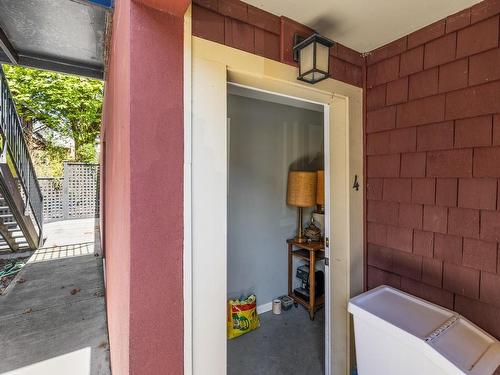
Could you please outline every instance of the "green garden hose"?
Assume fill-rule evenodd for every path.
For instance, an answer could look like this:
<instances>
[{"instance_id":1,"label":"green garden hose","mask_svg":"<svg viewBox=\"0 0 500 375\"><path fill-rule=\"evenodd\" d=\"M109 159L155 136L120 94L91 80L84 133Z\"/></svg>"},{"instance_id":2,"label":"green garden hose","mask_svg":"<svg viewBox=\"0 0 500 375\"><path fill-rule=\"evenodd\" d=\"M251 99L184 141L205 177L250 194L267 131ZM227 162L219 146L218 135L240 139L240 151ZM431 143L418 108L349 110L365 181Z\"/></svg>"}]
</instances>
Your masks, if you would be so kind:
<instances>
[{"instance_id":1,"label":"green garden hose","mask_svg":"<svg viewBox=\"0 0 500 375\"><path fill-rule=\"evenodd\" d=\"M0 278L3 277L7 276L12 275L18 272L24 267L25 263L21 262L11 262L13 263L6 264L0 271Z\"/></svg>"}]
</instances>

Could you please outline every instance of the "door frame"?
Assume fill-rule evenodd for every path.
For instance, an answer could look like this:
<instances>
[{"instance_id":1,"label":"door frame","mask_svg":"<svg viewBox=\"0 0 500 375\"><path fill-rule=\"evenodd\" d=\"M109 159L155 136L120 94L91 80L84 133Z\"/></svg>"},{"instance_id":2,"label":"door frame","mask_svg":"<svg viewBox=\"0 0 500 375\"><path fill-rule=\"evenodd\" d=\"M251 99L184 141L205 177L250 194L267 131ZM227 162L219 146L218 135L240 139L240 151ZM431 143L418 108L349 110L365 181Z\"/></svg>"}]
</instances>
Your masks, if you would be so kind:
<instances>
[{"instance_id":1,"label":"door frame","mask_svg":"<svg viewBox=\"0 0 500 375\"><path fill-rule=\"evenodd\" d=\"M364 252L363 247L363 156L362 89L330 78L313 86L297 81L294 67L189 35L186 39L189 47L189 65L185 72L185 80L190 86L184 91L186 111L185 128L184 267L184 324L185 332L184 353L186 374L225 374L227 361L225 320L226 316L227 198L227 140L226 91L228 82L330 106L328 135L332 154L330 192L326 192L330 205L329 226L336 235L329 238L332 250L330 255L331 289L329 326L327 333L333 342L330 363L330 375L348 375L354 362L352 322L347 310L347 300L363 291ZM353 175L357 175L361 187L359 191L352 190ZM207 190L211 199L206 199ZM207 246L215 249L207 250Z\"/></svg>"}]
</instances>

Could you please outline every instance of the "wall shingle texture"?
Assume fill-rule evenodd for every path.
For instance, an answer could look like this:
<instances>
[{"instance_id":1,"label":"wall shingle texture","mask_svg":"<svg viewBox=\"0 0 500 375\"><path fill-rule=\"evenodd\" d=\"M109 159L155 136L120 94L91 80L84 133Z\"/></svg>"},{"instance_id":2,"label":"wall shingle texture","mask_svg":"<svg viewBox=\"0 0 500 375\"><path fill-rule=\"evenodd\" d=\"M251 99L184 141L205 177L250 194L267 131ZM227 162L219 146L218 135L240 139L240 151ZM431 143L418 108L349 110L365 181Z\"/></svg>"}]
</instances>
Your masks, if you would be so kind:
<instances>
[{"instance_id":1,"label":"wall shingle texture","mask_svg":"<svg viewBox=\"0 0 500 375\"><path fill-rule=\"evenodd\" d=\"M315 31L307 27L285 17L279 17L238 0L193 0L192 17L192 35L222 44L254 54L295 66L292 53L294 33L307 37ZM331 63L330 72L333 78L359 87L363 86L363 70L364 60L361 54L336 42L331 51Z\"/></svg>"},{"instance_id":2,"label":"wall shingle texture","mask_svg":"<svg viewBox=\"0 0 500 375\"><path fill-rule=\"evenodd\" d=\"M385 283L458 311L500 339L500 261L499 252L500 230L500 90L499 0L487 0L369 53L367 60L367 114L366 135L367 181L367 286L372 288ZM396 128L408 130L403 138L391 138Z\"/></svg>"}]
</instances>

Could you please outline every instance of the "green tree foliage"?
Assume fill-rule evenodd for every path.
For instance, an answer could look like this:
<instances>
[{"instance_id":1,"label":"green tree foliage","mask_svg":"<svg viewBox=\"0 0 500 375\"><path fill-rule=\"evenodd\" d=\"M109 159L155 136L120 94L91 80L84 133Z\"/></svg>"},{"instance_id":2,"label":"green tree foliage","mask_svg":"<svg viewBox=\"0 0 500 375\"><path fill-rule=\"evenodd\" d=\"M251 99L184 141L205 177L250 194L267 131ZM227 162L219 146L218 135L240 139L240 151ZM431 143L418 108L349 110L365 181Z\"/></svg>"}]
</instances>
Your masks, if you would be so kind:
<instances>
[{"instance_id":1,"label":"green tree foliage","mask_svg":"<svg viewBox=\"0 0 500 375\"><path fill-rule=\"evenodd\" d=\"M94 146L100 130L103 94L103 83L97 80L16 66L4 65L3 68L19 114L26 124L41 123L62 135L71 137L75 143L75 157L77 161L88 162L96 162L97 157ZM55 146L47 148L47 152L52 152L52 156L60 156L64 153Z\"/></svg>"},{"instance_id":2,"label":"green tree foliage","mask_svg":"<svg viewBox=\"0 0 500 375\"><path fill-rule=\"evenodd\" d=\"M62 177L64 166L63 161L71 159L67 149L48 144L45 149L34 149L30 150L31 157L38 177Z\"/></svg>"}]
</instances>

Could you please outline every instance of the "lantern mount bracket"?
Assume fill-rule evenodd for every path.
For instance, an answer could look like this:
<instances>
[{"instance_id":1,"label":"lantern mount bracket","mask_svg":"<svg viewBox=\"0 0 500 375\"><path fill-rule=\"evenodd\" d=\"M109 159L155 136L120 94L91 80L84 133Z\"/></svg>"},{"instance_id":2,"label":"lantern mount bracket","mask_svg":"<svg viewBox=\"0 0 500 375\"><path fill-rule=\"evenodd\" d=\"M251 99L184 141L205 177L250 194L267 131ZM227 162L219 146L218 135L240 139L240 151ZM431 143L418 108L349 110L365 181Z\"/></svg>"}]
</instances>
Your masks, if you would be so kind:
<instances>
[{"instance_id":1,"label":"lantern mount bracket","mask_svg":"<svg viewBox=\"0 0 500 375\"><path fill-rule=\"evenodd\" d=\"M299 50L295 48L295 47L306 39L307 38L303 36L296 33L294 34L293 53L293 60L296 62L300 61L299 60Z\"/></svg>"}]
</instances>

